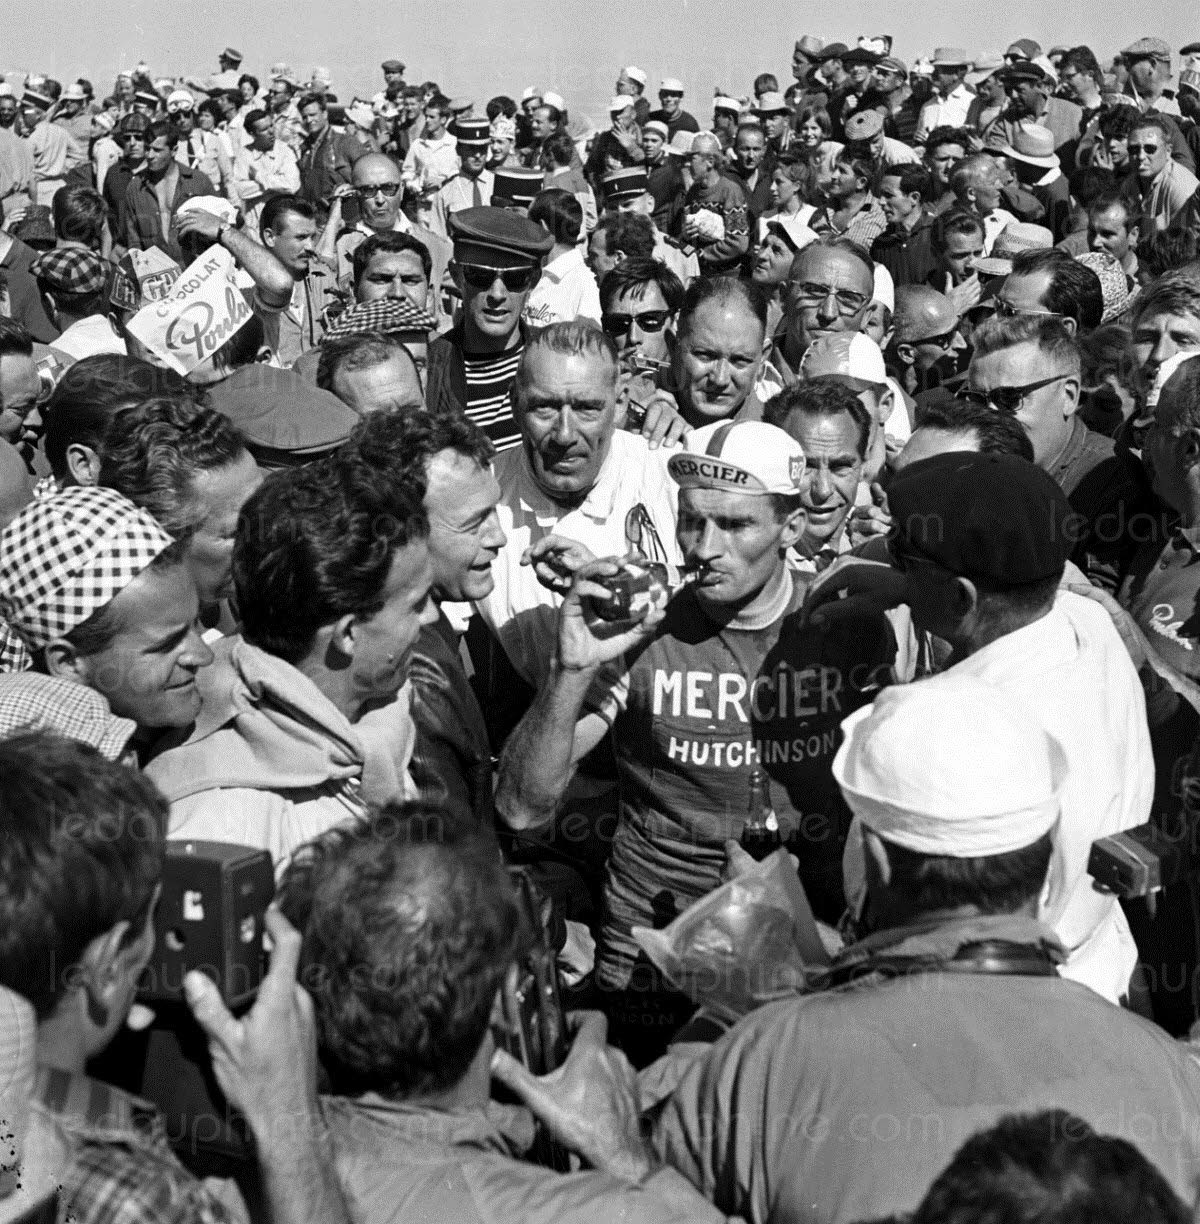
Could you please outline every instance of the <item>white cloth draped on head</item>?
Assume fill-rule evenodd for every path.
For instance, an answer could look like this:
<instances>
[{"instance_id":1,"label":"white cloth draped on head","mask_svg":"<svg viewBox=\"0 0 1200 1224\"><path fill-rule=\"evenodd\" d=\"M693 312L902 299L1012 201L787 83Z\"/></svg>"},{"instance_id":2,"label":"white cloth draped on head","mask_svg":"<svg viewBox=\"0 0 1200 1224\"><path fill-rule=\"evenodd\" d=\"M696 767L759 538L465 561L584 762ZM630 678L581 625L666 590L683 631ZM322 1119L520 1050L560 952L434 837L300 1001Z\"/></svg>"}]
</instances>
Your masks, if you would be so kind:
<instances>
[{"instance_id":1,"label":"white cloth draped on head","mask_svg":"<svg viewBox=\"0 0 1200 1224\"><path fill-rule=\"evenodd\" d=\"M845 739L835 759L832 770L850 808L867 827L889 842L921 854L966 858L984 857L1011 852L1033 843L1056 826L1067 765L1062 748L1001 691L975 678L944 675L885 690L872 705L859 710L842 722Z\"/></svg>"}]
</instances>

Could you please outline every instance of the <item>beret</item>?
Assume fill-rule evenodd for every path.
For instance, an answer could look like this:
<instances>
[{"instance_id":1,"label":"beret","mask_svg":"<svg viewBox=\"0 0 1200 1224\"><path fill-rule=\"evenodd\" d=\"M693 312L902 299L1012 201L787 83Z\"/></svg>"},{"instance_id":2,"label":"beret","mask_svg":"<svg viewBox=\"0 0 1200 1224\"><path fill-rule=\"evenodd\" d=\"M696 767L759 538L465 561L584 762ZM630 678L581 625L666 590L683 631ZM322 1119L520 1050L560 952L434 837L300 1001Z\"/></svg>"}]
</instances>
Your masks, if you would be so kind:
<instances>
[{"instance_id":1,"label":"beret","mask_svg":"<svg viewBox=\"0 0 1200 1224\"><path fill-rule=\"evenodd\" d=\"M277 465L318 457L345 441L361 417L332 393L312 385L296 372L258 364L240 368L227 378L208 389L207 406L224 415L241 430L255 456L269 463L274 459Z\"/></svg>"},{"instance_id":2,"label":"beret","mask_svg":"<svg viewBox=\"0 0 1200 1224\"><path fill-rule=\"evenodd\" d=\"M1006 454L958 452L938 455L912 463L895 474L887 489L895 534L907 550L956 574L1003 590L1060 577L1076 541L1072 537L1073 513L1064 493L1049 475L1023 458Z\"/></svg>"},{"instance_id":3,"label":"beret","mask_svg":"<svg viewBox=\"0 0 1200 1224\"><path fill-rule=\"evenodd\" d=\"M884 123L882 115L875 108L856 112L847 119L844 124L844 132L848 142L861 142L870 140L883 131Z\"/></svg>"},{"instance_id":4,"label":"beret","mask_svg":"<svg viewBox=\"0 0 1200 1224\"><path fill-rule=\"evenodd\" d=\"M455 211L449 218L450 235L454 244L456 258L462 259L461 248L481 249L492 255L502 255L522 263L533 263L545 257L553 247L553 237L540 225L517 213L497 207L483 206ZM493 192L494 197L501 185L501 173L497 172Z\"/></svg>"}]
</instances>

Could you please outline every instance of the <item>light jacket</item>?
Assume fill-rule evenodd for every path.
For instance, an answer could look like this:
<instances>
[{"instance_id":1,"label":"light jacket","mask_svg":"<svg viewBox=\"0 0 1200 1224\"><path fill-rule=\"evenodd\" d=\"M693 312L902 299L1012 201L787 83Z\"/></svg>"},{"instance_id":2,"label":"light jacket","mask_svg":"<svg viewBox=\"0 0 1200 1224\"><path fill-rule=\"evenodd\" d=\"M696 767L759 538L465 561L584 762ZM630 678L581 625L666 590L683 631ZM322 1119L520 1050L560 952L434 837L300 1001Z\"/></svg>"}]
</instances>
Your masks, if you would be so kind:
<instances>
[{"instance_id":1,"label":"light jacket","mask_svg":"<svg viewBox=\"0 0 1200 1224\"><path fill-rule=\"evenodd\" d=\"M155 755L144 770L171 803L168 837L226 841L269 850L280 872L296 849L336 825L363 817L367 806L416 796L407 772L414 742L407 683L392 702L368 713L352 725L305 675L289 664L233 636L214 644L215 661L196 675L203 704L186 740Z\"/></svg>"}]
</instances>

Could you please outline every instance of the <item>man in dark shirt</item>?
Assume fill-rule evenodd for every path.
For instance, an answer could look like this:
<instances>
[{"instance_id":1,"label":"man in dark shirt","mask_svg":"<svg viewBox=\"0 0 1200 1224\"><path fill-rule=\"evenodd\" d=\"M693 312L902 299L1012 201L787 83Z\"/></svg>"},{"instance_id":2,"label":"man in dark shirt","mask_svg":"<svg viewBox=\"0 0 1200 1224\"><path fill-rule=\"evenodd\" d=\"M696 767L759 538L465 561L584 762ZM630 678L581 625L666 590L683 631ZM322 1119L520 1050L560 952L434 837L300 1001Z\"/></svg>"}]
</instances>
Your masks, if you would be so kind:
<instances>
[{"instance_id":1,"label":"man in dark shirt","mask_svg":"<svg viewBox=\"0 0 1200 1224\"><path fill-rule=\"evenodd\" d=\"M668 130L668 140L673 139L677 132L696 132L700 130L698 122L693 115L682 109L682 101L685 91L681 82L673 78L664 78L659 91L660 109L650 113L649 119L659 121L665 124Z\"/></svg>"},{"instance_id":2,"label":"man in dark shirt","mask_svg":"<svg viewBox=\"0 0 1200 1224\"><path fill-rule=\"evenodd\" d=\"M311 93L300 99L299 108L302 122L306 133L299 159L301 182L300 194L324 215L328 212L334 190L338 185L350 183L353 164L372 150L347 135L334 131L330 125L326 99L321 93Z\"/></svg>"},{"instance_id":3,"label":"man in dark shirt","mask_svg":"<svg viewBox=\"0 0 1200 1224\"><path fill-rule=\"evenodd\" d=\"M888 227L876 240L870 251L872 259L886 267L896 286L924 283L937 266L930 244L930 230L935 218L925 205L933 185L931 177L925 166L914 164L889 168L881 175L879 191L880 204L888 219Z\"/></svg>"}]
</instances>

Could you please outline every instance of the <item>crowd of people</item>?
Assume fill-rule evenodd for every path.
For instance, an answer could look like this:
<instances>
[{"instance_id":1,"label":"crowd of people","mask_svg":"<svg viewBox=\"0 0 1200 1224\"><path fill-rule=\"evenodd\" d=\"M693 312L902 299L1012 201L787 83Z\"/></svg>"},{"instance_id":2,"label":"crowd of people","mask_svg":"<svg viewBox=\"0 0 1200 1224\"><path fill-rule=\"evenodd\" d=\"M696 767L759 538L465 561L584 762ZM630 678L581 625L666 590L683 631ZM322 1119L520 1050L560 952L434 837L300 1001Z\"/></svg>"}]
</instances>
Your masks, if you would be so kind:
<instances>
[{"instance_id":1,"label":"crowd of people","mask_svg":"<svg viewBox=\"0 0 1200 1224\"><path fill-rule=\"evenodd\" d=\"M700 100L679 79L622 67L601 132L549 87L477 102L384 61L379 93L340 101L328 70L249 72L230 46L212 76L155 79L144 64L103 92L36 72L0 85L0 1221L657 1221L1185 1222L1200 1192L1200 638L1200 48L1147 36L1118 51L1017 40L1001 52L942 46L909 65L883 35L843 42L802 35L786 83L769 72ZM749 930L710 930L707 987L649 954L719 890L750 889L769 867L803 886L803 972L734 1015L711 1002L715 982ZM225 863L269 859L276 893L260 924L222 929L194 891L163 927L182 861ZM254 997L235 996L184 935L187 923L270 952ZM168 955L191 967L172 1002L147 1006ZM742 842L753 826L787 853L761 865ZM554 999L568 1010L565 1048L553 1065Z\"/></svg>"}]
</instances>

